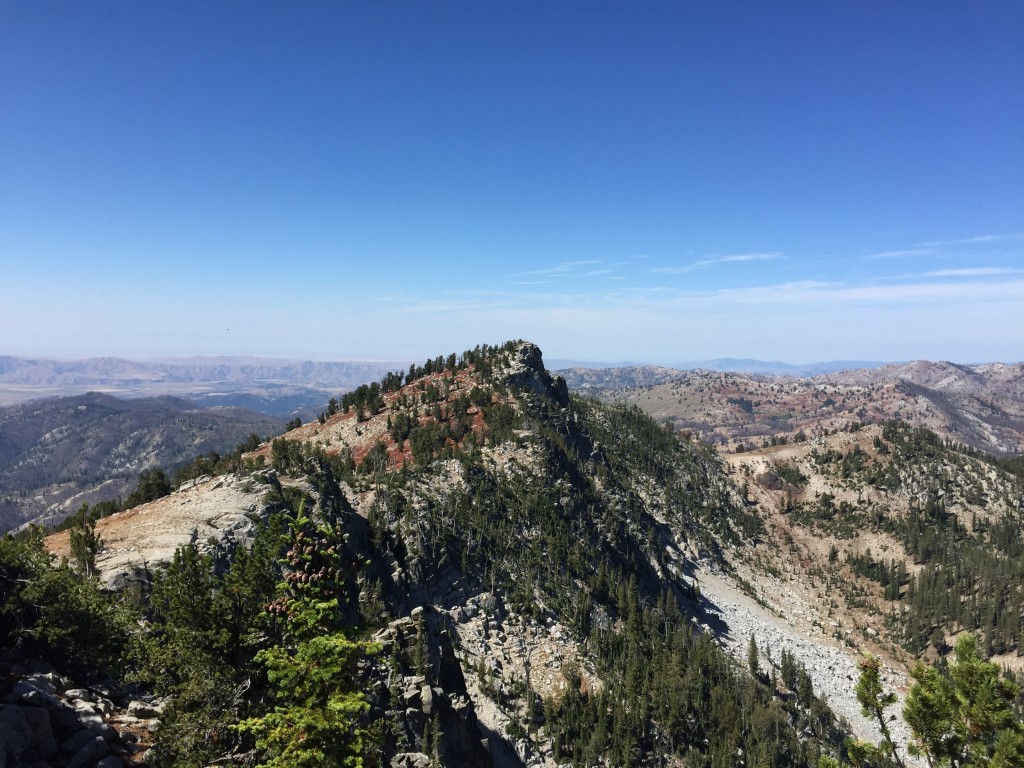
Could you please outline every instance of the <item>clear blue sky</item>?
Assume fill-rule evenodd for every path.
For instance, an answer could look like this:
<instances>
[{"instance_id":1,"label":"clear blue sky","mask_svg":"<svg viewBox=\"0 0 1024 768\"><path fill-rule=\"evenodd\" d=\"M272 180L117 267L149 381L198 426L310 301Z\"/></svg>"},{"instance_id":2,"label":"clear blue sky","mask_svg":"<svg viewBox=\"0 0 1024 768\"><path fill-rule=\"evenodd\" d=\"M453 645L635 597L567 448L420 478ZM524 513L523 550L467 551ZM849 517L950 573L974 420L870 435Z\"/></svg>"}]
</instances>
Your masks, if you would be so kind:
<instances>
[{"instance_id":1,"label":"clear blue sky","mask_svg":"<svg viewBox=\"0 0 1024 768\"><path fill-rule=\"evenodd\" d=\"M509 2L347 1L168 3L0 1L0 355L140 357L237 354L322 359L415 359L520 337L537 341L549 358L667 363L724 356L786 360L939 358L966 361L1024 359L1024 2Z\"/></svg>"}]
</instances>

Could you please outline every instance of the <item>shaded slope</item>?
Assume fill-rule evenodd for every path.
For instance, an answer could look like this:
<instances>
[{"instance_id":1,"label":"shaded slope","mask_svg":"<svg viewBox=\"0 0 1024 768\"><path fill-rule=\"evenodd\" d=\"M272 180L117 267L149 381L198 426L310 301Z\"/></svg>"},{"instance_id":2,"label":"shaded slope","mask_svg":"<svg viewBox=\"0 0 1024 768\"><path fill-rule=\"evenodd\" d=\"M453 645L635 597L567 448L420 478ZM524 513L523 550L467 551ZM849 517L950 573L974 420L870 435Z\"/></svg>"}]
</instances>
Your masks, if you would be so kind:
<instances>
[{"instance_id":1,"label":"shaded slope","mask_svg":"<svg viewBox=\"0 0 1024 768\"><path fill-rule=\"evenodd\" d=\"M210 450L223 451L244 440L249 434L270 435L280 428L276 419L232 408L200 409L184 399L168 397L123 400L96 392L75 397L41 400L0 410L0 531L43 516L54 522L84 502L113 499L128 493L140 471L151 466L171 468Z\"/></svg>"}]
</instances>

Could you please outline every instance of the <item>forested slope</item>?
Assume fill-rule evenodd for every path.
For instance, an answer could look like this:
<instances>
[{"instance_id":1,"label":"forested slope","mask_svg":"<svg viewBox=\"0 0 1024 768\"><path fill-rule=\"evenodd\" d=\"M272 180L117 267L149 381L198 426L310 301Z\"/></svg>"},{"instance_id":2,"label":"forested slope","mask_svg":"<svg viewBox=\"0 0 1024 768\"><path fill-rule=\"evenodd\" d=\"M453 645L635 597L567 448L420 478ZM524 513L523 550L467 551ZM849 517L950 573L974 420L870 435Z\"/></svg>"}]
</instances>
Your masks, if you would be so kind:
<instances>
[{"instance_id":1,"label":"forested slope","mask_svg":"<svg viewBox=\"0 0 1024 768\"><path fill-rule=\"evenodd\" d=\"M810 673L793 654L752 643L743 662L728 656L720 643L730 628L702 590L699 575L709 570L729 579L733 563L769 569L801 542L780 537L780 521L824 545L841 540L836 516L818 515L819 507L864 496L863 508L848 501L858 527L885 526L855 460L838 454L840 436L899 452L904 433L847 432L793 456L730 455L733 477L715 450L695 440L678 438L634 407L605 405L570 396L563 382L545 372L539 349L522 341L429 360L332 400L318 419L220 465L196 467L230 476L195 476L176 493L98 520L84 515L46 546L70 561L55 569L47 563L39 534L2 543L0 629L6 647L43 655L87 680L126 679L164 706L147 760L154 765L320 765L461 766L556 765L819 766L847 760L846 730L817 696ZM964 470L954 478L965 490L990 497L995 527L1012 500L994 464L962 451L997 474L976 488ZM857 551L835 549L834 571L813 571L816 584L857 583ZM904 479L902 462L895 494L919 499L933 468ZM833 499L807 485L811 462L822 479L837 466ZM160 522L178 528L189 520L175 551ZM100 580L123 585L114 596L99 590ZM227 522L216 514L224 505L242 511ZM880 461L875 486L890 475Z\"/></svg>"},{"instance_id":2,"label":"forested slope","mask_svg":"<svg viewBox=\"0 0 1024 768\"><path fill-rule=\"evenodd\" d=\"M140 472L151 466L169 470L192 459L196 454L228 450L254 433L261 439L280 431L284 421L236 408L200 408L181 398L163 397L126 400L95 392L73 397L46 399L0 409L0 532L45 516L47 523L58 522L83 504L126 497Z\"/></svg>"},{"instance_id":3,"label":"forested slope","mask_svg":"<svg viewBox=\"0 0 1024 768\"><path fill-rule=\"evenodd\" d=\"M147 558L132 610L139 617L118 627L111 657L89 658L95 672L122 664L143 686L169 699L151 758L159 765L202 765L240 755L269 765L300 764L306 749L318 748L339 756L361 752L368 764L521 765L660 765L673 758L687 765L732 766L740 754L759 765L815 765L821 751L840 753L842 733L808 685L749 672L727 656L702 624L712 621L692 576L696 559L724 564L720 550L757 533L757 519L738 504L715 453L697 442L681 442L635 409L609 407L569 397L562 383L546 374L537 347L521 342L440 358L344 396L320 417L242 459L238 470L240 492L262 494L252 514L260 529L252 545L234 551L184 546L164 570ZM83 524L97 546L86 554L100 571L112 565L102 542L131 529L134 511ZM318 691L287 683L301 661L335 682ZM13 627L10 634L52 655L63 648L44 631L25 636ZM304 746L281 741L284 725L306 723L311 740ZM233 484L205 482L188 489L193 496L208 485L222 493Z\"/></svg>"}]
</instances>

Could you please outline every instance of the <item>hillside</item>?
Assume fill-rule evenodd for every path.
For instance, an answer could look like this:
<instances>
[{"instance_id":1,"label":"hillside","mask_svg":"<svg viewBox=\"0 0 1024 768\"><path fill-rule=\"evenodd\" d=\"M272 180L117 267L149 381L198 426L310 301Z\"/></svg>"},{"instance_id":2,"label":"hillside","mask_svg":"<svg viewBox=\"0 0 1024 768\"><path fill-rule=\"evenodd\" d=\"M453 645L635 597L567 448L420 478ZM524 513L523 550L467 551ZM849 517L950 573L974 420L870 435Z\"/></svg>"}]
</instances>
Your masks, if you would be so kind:
<instances>
[{"instance_id":1,"label":"hillside","mask_svg":"<svg viewBox=\"0 0 1024 768\"><path fill-rule=\"evenodd\" d=\"M859 422L877 423L897 419L928 428L943 436L999 455L1024 451L1024 364L1007 365L998 363L970 366L919 361L911 363L845 371L807 378L742 374L702 370L682 372L670 377L666 371L626 372L618 379L612 371L602 370L570 377L570 385L606 401L634 403L660 421L673 423L676 429L694 432L705 440L731 448L740 443L757 446L773 437L791 439L801 431L809 435Z\"/></svg>"},{"instance_id":2,"label":"hillside","mask_svg":"<svg viewBox=\"0 0 1024 768\"><path fill-rule=\"evenodd\" d=\"M183 399L166 397L125 400L96 392L73 397L46 399L0 409L0 533L31 520L57 522L82 504L125 497L144 468L158 466L169 470L203 453L228 450L254 433L261 436L276 434L282 427L277 419L235 408L199 408Z\"/></svg>"},{"instance_id":3,"label":"hillside","mask_svg":"<svg viewBox=\"0 0 1024 768\"><path fill-rule=\"evenodd\" d=\"M767 674L752 677L722 651L719 642L745 646L722 595L742 594L727 555L761 530L755 516L742 508L715 452L696 441L681 442L633 408L611 407L569 396L563 382L545 372L539 349L523 342L445 357L349 394L332 413L248 454L238 476L201 480L165 498L98 521L95 564L103 580L127 584L152 572L181 544L213 557L225 579L237 580L239 542L266 558L266 526L284 526L292 564L283 571L294 596L337 582L348 624L370 626L384 651L364 671L370 721L390 724L374 737L386 765L426 765L432 757L444 765L664 764L729 765L740 749L766 765L815 765L820 751L838 751L842 730L813 691L834 673L838 657L811 672L802 661L779 668L778 646L762 651L778 687L772 688ZM184 705L201 681L161 688L172 700L156 748L166 761L208 760L245 744L201 745L184 735L206 725L184 718ZM205 704L226 713L236 685L225 680L223 687L203 687ZM255 527L213 515L225 507L240 511ZM52 537L49 547L71 554L66 533ZM168 642L182 633L152 617ZM174 555L172 573L187 562Z\"/></svg>"},{"instance_id":4,"label":"hillside","mask_svg":"<svg viewBox=\"0 0 1024 768\"><path fill-rule=\"evenodd\" d=\"M725 459L749 506L757 508L767 527L763 543L749 549L745 556L766 599L784 589L796 589L815 610L810 622L846 644L864 644L906 661L920 653L933 658L948 652L957 634L964 631L981 633L986 651L1014 670L1024 668L1024 549L1024 479L1001 468L991 457L942 439L928 429L892 422L841 431L809 441L727 455Z\"/></svg>"}]
</instances>

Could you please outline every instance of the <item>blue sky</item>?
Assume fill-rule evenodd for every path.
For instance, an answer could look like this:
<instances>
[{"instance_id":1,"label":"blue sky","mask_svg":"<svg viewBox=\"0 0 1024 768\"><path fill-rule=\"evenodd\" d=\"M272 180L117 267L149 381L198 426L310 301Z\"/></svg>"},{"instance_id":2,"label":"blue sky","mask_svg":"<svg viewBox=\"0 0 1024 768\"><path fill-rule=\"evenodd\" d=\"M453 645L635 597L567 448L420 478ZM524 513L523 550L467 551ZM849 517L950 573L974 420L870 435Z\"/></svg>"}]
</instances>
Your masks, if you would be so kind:
<instances>
[{"instance_id":1,"label":"blue sky","mask_svg":"<svg viewBox=\"0 0 1024 768\"><path fill-rule=\"evenodd\" d=\"M535 340L549 358L667 363L730 356L802 362L831 359L1024 360L1024 8L1020 2L825 3L673 2L340 2L0 2L0 355L145 357L236 354L321 359L416 359L516 337Z\"/></svg>"}]
</instances>

